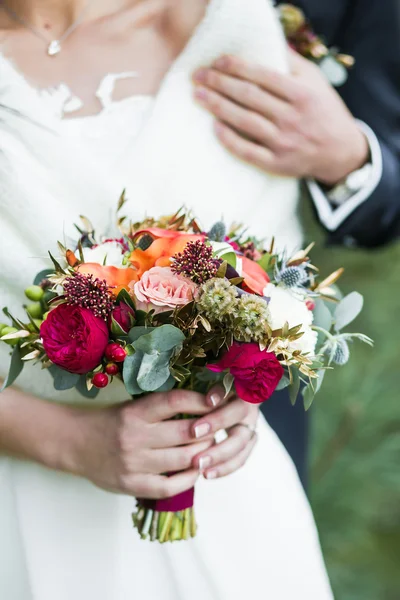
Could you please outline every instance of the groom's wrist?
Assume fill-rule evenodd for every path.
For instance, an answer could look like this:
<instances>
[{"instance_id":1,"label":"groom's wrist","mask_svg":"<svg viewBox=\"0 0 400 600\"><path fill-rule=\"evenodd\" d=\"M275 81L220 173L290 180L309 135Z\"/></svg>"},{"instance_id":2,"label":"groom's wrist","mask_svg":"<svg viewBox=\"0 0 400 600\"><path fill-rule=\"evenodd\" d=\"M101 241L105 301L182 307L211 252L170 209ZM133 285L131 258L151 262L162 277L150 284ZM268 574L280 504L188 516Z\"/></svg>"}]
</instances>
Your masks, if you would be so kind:
<instances>
[{"instance_id":1,"label":"groom's wrist","mask_svg":"<svg viewBox=\"0 0 400 600\"><path fill-rule=\"evenodd\" d=\"M354 129L350 134L349 139L340 143L335 151L335 155L331 161L327 161L327 166L326 171L322 171L312 177L324 188L328 192L345 181L348 176L364 167L370 161L370 146L366 135L356 124Z\"/></svg>"}]
</instances>

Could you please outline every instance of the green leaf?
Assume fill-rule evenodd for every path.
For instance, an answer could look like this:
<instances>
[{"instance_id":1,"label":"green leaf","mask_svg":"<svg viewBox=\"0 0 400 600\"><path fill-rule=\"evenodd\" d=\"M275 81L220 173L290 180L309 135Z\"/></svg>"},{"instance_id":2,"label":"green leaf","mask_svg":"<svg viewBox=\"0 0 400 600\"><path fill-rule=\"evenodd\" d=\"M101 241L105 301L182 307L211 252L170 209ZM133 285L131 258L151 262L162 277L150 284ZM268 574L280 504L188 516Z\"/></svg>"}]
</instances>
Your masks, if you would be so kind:
<instances>
[{"instance_id":1,"label":"green leaf","mask_svg":"<svg viewBox=\"0 0 400 600\"><path fill-rule=\"evenodd\" d=\"M64 270L56 259L52 256L51 252L48 252L50 258L55 268L57 274L58 273L65 274L65 272Z\"/></svg>"},{"instance_id":2,"label":"green leaf","mask_svg":"<svg viewBox=\"0 0 400 600\"><path fill-rule=\"evenodd\" d=\"M10 365L7 376L1 388L0 393L4 391L4 390L12 385L16 380L22 371L24 366L21 356L20 350L17 345L12 352Z\"/></svg>"},{"instance_id":3,"label":"green leaf","mask_svg":"<svg viewBox=\"0 0 400 600\"><path fill-rule=\"evenodd\" d=\"M111 316L111 332L114 337L119 337L121 336L126 337L127 333L128 332L124 331L117 321L116 321L112 315Z\"/></svg>"},{"instance_id":4,"label":"green leaf","mask_svg":"<svg viewBox=\"0 0 400 600\"><path fill-rule=\"evenodd\" d=\"M177 383L176 379L172 376L170 376L168 380L161 386L156 390L153 391L156 392L166 392L170 391L175 387Z\"/></svg>"},{"instance_id":5,"label":"green leaf","mask_svg":"<svg viewBox=\"0 0 400 600\"><path fill-rule=\"evenodd\" d=\"M225 374L223 381L223 383L225 391L225 398L229 395L231 391L234 384L234 378L232 374L228 372L228 373Z\"/></svg>"},{"instance_id":6,"label":"green leaf","mask_svg":"<svg viewBox=\"0 0 400 600\"><path fill-rule=\"evenodd\" d=\"M318 374L318 379L316 383L315 389L315 393L319 392L323 383L326 372L325 368L324 370L320 370L317 374Z\"/></svg>"},{"instance_id":7,"label":"green leaf","mask_svg":"<svg viewBox=\"0 0 400 600\"><path fill-rule=\"evenodd\" d=\"M259 265L267 272L270 266L271 258L271 254L267 253L264 253L261 258L258 262Z\"/></svg>"},{"instance_id":8,"label":"green leaf","mask_svg":"<svg viewBox=\"0 0 400 600\"><path fill-rule=\"evenodd\" d=\"M320 298L315 301L315 308L313 311L314 318L313 319L313 325L321 328L329 332L332 326L333 320L332 314L324 301Z\"/></svg>"},{"instance_id":9,"label":"green leaf","mask_svg":"<svg viewBox=\"0 0 400 600\"><path fill-rule=\"evenodd\" d=\"M55 365L53 365L48 369L54 379L54 386L57 391L63 391L71 389L77 386L81 375L71 373Z\"/></svg>"},{"instance_id":10,"label":"green leaf","mask_svg":"<svg viewBox=\"0 0 400 600\"><path fill-rule=\"evenodd\" d=\"M119 293L116 300L117 304L121 302L123 302L129 306L133 309L135 309L135 305L133 300L129 294L125 289L122 289Z\"/></svg>"},{"instance_id":11,"label":"green leaf","mask_svg":"<svg viewBox=\"0 0 400 600\"><path fill-rule=\"evenodd\" d=\"M141 352L136 352L135 354L127 356L124 362L123 369L123 379L127 392L133 396L142 394L143 390L139 386L137 382L137 378L141 364L144 354Z\"/></svg>"},{"instance_id":12,"label":"green leaf","mask_svg":"<svg viewBox=\"0 0 400 600\"><path fill-rule=\"evenodd\" d=\"M169 364L171 356L170 350L165 352L155 352L151 354L144 353L137 376L137 383L142 390L148 392L152 392L164 385L171 375Z\"/></svg>"},{"instance_id":13,"label":"green leaf","mask_svg":"<svg viewBox=\"0 0 400 600\"><path fill-rule=\"evenodd\" d=\"M361 313L363 306L363 296L357 292L352 292L343 299L337 306L335 312L335 327L337 331L340 331L354 320Z\"/></svg>"},{"instance_id":14,"label":"green leaf","mask_svg":"<svg viewBox=\"0 0 400 600\"><path fill-rule=\"evenodd\" d=\"M129 340L132 342L136 342L139 338L152 332L155 328L155 327L136 326L138 327L133 327L130 331L128 335Z\"/></svg>"},{"instance_id":15,"label":"green leaf","mask_svg":"<svg viewBox=\"0 0 400 600\"><path fill-rule=\"evenodd\" d=\"M46 279L51 275L54 274L54 268L53 270L49 269L45 269L38 273L34 279L33 284L34 285L40 285L41 282Z\"/></svg>"},{"instance_id":16,"label":"green leaf","mask_svg":"<svg viewBox=\"0 0 400 600\"><path fill-rule=\"evenodd\" d=\"M88 390L86 382L86 375L82 375L81 377L80 375L78 382L75 387L80 394L86 398L92 399L96 398L100 391L99 389L94 386L89 390Z\"/></svg>"},{"instance_id":17,"label":"green leaf","mask_svg":"<svg viewBox=\"0 0 400 600\"><path fill-rule=\"evenodd\" d=\"M289 387L288 390L291 403L294 406L296 403L300 388L300 379L299 372L296 368L291 371L292 373L292 383Z\"/></svg>"},{"instance_id":18,"label":"green leaf","mask_svg":"<svg viewBox=\"0 0 400 600\"><path fill-rule=\"evenodd\" d=\"M132 344L136 350L140 350L149 355L155 351L164 352L174 349L185 340L185 337L181 330L172 325L164 325L154 329L149 333L138 338Z\"/></svg>"},{"instance_id":19,"label":"green leaf","mask_svg":"<svg viewBox=\"0 0 400 600\"><path fill-rule=\"evenodd\" d=\"M276 390L276 391L280 391L287 388L290 384L290 380L288 376L285 374L279 382L277 387Z\"/></svg>"},{"instance_id":20,"label":"green leaf","mask_svg":"<svg viewBox=\"0 0 400 600\"><path fill-rule=\"evenodd\" d=\"M315 396L315 391L309 383L304 389L303 392L303 397L304 407L306 411L308 411L312 404Z\"/></svg>"}]
</instances>

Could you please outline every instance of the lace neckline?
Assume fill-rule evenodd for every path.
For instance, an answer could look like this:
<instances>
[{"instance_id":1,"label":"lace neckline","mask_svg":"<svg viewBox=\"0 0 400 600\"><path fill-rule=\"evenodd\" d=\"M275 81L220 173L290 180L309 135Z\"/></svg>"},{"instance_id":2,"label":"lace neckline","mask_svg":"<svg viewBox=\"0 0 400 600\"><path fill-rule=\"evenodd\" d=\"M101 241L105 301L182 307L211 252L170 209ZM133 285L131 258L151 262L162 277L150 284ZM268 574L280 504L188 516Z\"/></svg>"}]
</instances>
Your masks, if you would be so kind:
<instances>
[{"instance_id":1,"label":"lace neckline","mask_svg":"<svg viewBox=\"0 0 400 600\"><path fill-rule=\"evenodd\" d=\"M104 113L113 105L119 105L128 101L132 102L139 98L156 101L161 94L173 73L179 70L188 56L201 38L216 13L222 4L224 0L208 0L204 16L196 27L184 48L172 62L160 83L158 91L155 95L145 94L136 94L117 101L112 98L115 85L118 80L138 76L138 72L132 71L106 74L100 82L95 94L100 101L102 108L98 113L77 117L73 119L64 119L65 115L78 111L83 105L82 100L72 92L71 88L66 84L61 82L58 86L47 88L40 88L31 83L25 75L19 70L11 59L7 57L0 51L0 59L26 89L34 94L41 103L48 107L48 101L55 103L58 107L52 116L56 117L58 121L69 120L87 119L94 118Z\"/></svg>"}]
</instances>

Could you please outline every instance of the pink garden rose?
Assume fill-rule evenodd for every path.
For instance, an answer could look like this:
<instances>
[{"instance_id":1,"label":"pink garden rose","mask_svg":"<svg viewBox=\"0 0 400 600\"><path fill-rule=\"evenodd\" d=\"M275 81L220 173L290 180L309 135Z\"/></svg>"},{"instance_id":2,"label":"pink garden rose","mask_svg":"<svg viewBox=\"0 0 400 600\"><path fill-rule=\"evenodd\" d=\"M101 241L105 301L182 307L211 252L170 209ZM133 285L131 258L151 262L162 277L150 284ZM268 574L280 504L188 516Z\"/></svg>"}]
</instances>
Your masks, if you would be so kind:
<instances>
[{"instance_id":1,"label":"pink garden rose","mask_svg":"<svg viewBox=\"0 0 400 600\"><path fill-rule=\"evenodd\" d=\"M103 319L94 315L91 310L66 304L61 304L52 310L41 326L40 333L46 353L51 361L56 365L72 373L81 374L90 372L100 364L109 340L109 334L107 325Z\"/></svg>"},{"instance_id":2,"label":"pink garden rose","mask_svg":"<svg viewBox=\"0 0 400 600\"><path fill-rule=\"evenodd\" d=\"M208 365L208 369L214 372L221 372L229 370L234 379L235 388L238 395L242 400L254 404L259 404L271 397L284 373L284 369L276 358L275 354L260 350L259 345L255 343L234 343L224 355L218 363L212 365Z\"/></svg>"},{"instance_id":3,"label":"pink garden rose","mask_svg":"<svg viewBox=\"0 0 400 600\"><path fill-rule=\"evenodd\" d=\"M133 291L137 301L137 308L147 311L153 309L158 313L174 309L177 307L187 304L193 300L198 286L192 281L184 276L175 274L170 267L154 267L144 273L141 279L133 285Z\"/></svg>"}]
</instances>

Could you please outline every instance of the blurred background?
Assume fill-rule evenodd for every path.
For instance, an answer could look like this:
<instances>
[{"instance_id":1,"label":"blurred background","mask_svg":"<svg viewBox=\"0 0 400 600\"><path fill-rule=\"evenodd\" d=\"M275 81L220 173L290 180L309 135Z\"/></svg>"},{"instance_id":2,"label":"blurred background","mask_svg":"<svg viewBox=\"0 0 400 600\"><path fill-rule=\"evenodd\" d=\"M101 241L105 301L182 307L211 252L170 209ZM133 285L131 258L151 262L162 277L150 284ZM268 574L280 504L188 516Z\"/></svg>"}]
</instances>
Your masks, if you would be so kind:
<instances>
[{"instance_id":1,"label":"blurred background","mask_svg":"<svg viewBox=\"0 0 400 600\"><path fill-rule=\"evenodd\" d=\"M324 233L319 229L308 205L304 203L304 220L307 239L318 241L318 263L323 274L328 274L340 266L345 267L345 273L340 283L341 288L346 293L356 289L364 295L366 307L351 329L369 334L375 341L374 350L360 343L352 345L352 363L328 375L323 390L316 400L312 409L312 467L310 496L320 532L321 540L336 600L400 600L400 328L399 323L400 301L400 243L382 250L368 251L328 247L324 246Z\"/></svg>"}]
</instances>

